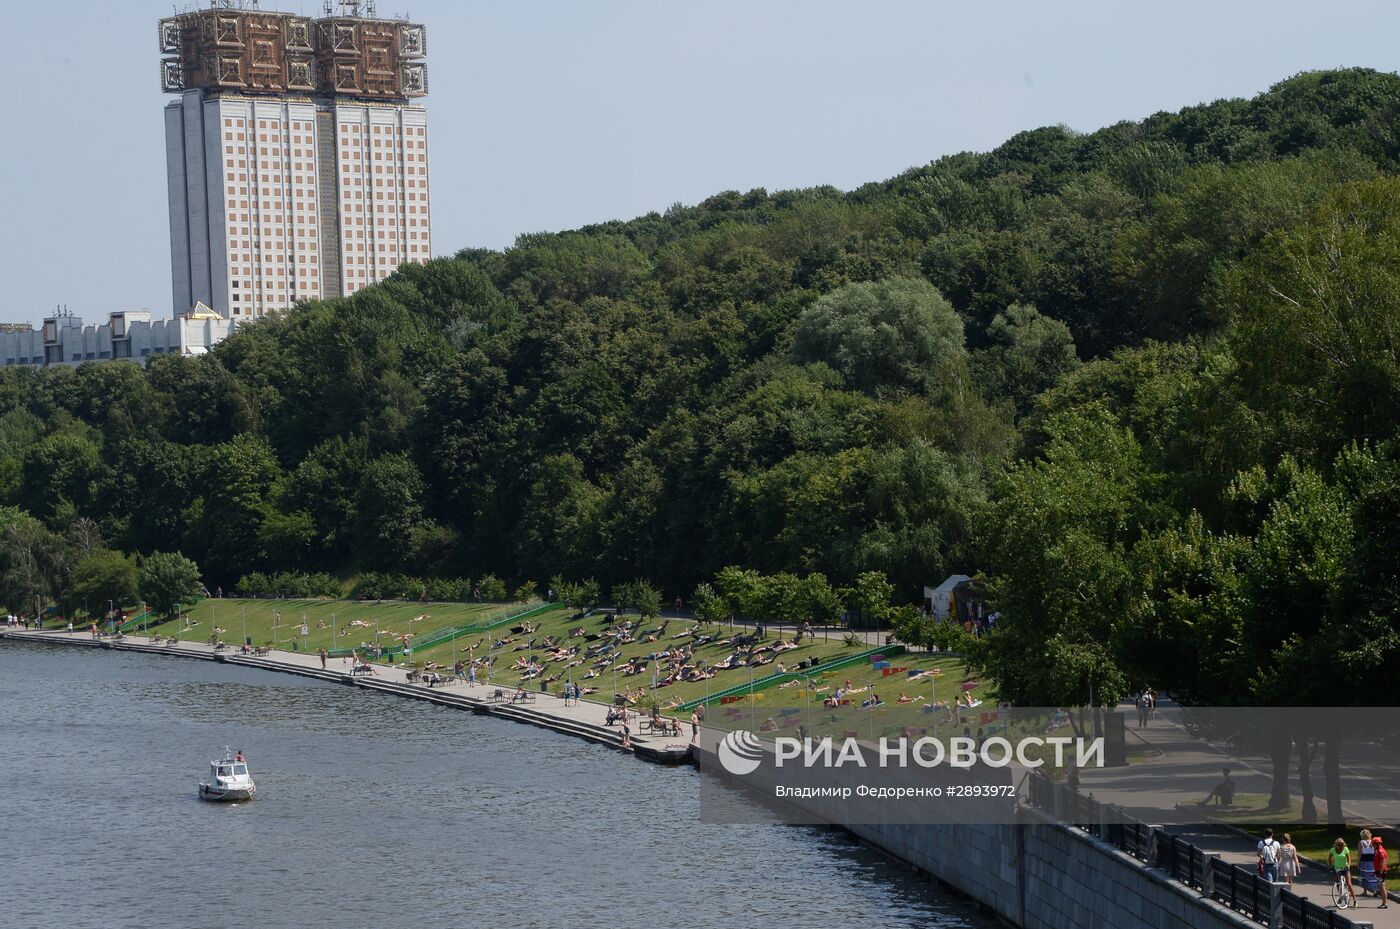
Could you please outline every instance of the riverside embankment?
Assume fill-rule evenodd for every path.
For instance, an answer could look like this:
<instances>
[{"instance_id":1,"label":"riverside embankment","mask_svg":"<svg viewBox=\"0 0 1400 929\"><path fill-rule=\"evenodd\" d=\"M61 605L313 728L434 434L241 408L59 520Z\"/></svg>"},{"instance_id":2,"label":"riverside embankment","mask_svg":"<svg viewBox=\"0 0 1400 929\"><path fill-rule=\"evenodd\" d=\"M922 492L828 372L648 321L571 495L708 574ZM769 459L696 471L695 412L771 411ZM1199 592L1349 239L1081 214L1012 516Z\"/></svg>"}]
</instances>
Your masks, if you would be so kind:
<instances>
[{"instance_id":1,"label":"riverside embankment","mask_svg":"<svg viewBox=\"0 0 1400 929\"><path fill-rule=\"evenodd\" d=\"M1032 929L1090 926L1108 929L1179 929L1257 929L1262 923L1233 911L1148 863L1096 839L1080 829L1059 824L1035 809L1023 808L1014 823L887 824L883 825L843 824L845 830L896 859L908 863L1010 925ZM420 700L546 728L653 761L678 761L695 754L703 771L718 768L715 757L690 745L688 724L682 738L635 733L630 746L624 748L618 728L605 725L607 706L588 702L566 706L558 696L536 693L528 704L505 700L516 688L486 683L427 686L409 681L406 670L377 665L371 675L352 674L348 661L333 659L323 668L317 655L276 651L260 657L194 643L160 644L140 636L96 639L84 632L35 632L7 629L2 636L16 640L186 658L282 672ZM839 809L827 819L840 822ZM749 783L762 792L766 785Z\"/></svg>"},{"instance_id":2,"label":"riverside embankment","mask_svg":"<svg viewBox=\"0 0 1400 929\"><path fill-rule=\"evenodd\" d=\"M487 682L467 683L450 679L435 686L410 681L408 669L373 664L368 672L355 674L348 659L328 659L324 668L318 654L273 650L264 655L243 654L240 649L185 641L173 642L134 635L93 637L88 631L34 631L12 628L0 629L0 637L81 647L117 650L224 663L301 675L346 685L398 695L539 726L633 754L639 759L663 763L686 762L690 753L690 726L685 725L681 737L643 733L636 717L630 721L631 737L626 746L619 725L606 725L608 706L590 701L565 702L560 696Z\"/></svg>"},{"instance_id":3,"label":"riverside embankment","mask_svg":"<svg viewBox=\"0 0 1400 929\"><path fill-rule=\"evenodd\" d=\"M508 929L601 924L620 929L766 926L772 929L873 924L885 929L993 929L974 907L837 831L757 825L697 830L700 775L693 768L641 764L607 746L507 720L305 676L202 660L174 661L134 652L0 640L0 790L4 813L5 879L0 882L0 923L5 929L187 927L222 921L278 929L334 924L339 929L490 927ZM260 795L253 804L217 805L198 801L194 785L225 745L249 754Z\"/></svg>"}]
</instances>

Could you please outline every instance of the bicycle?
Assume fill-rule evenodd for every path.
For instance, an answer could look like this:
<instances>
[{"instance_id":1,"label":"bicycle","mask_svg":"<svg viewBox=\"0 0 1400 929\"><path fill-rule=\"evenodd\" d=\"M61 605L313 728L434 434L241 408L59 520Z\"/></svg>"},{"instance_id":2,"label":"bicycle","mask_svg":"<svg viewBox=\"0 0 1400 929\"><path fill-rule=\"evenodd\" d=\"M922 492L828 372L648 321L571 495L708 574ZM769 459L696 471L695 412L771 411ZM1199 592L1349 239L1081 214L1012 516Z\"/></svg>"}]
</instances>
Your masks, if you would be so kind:
<instances>
[{"instance_id":1,"label":"bicycle","mask_svg":"<svg viewBox=\"0 0 1400 929\"><path fill-rule=\"evenodd\" d=\"M1332 900L1338 910L1346 909L1355 905L1356 899L1354 894L1346 879L1346 872L1336 871L1331 889Z\"/></svg>"}]
</instances>

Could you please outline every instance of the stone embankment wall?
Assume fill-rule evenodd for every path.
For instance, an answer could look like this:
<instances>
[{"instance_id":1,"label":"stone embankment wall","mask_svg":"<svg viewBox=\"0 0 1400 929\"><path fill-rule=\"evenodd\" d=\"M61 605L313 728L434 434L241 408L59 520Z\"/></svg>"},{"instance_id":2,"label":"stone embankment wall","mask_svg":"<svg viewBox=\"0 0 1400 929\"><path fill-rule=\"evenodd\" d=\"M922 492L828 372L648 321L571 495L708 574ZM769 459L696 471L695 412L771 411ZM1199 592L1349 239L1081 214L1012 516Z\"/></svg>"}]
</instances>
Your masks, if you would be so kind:
<instances>
[{"instance_id":1,"label":"stone embankment wall","mask_svg":"<svg viewBox=\"0 0 1400 929\"><path fill-rule=\"evenodd\" d=\"M1081 830L1055 823L1033 808L1018 809L1015 823L918 823L842 824L838 800L788 798L782 804L795 808L803 822L819 816L967 896L1009 924L1024 929L1261 929L1259 924L1211 900L1131 856L1101 842ZM779 773L767 764L741 780L758 797L773 797ZM835 768L823 773L830 786L858 788L866 773L861 769ZM707 776L726 777L712 752L701 749L695 759Z\"/></svg>"}]
</instances>

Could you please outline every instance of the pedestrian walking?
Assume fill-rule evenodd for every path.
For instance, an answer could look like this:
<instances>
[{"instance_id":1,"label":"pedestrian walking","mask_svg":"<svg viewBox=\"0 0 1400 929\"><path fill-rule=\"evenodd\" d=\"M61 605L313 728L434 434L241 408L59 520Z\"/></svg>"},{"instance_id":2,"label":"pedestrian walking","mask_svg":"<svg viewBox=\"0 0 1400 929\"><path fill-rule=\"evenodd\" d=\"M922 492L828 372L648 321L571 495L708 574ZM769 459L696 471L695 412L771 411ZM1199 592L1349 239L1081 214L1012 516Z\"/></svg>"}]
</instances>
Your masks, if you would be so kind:
<instances>
[{"instance_id":1,"label":"pedestrian walking","mask_svg":"<svg viewBox=\"0 0 1400 929\"><path fill-rule=\"evenodd\" d=\"M1283 842L1280 848L1279 869L1279 875L1283 881L1292 887L1294 880L1300 873L1300 863L1298 851L1293 842L1290 834L1284 833Z\"/></svg>"},{"instance_id":2,"label":"pedestrian walking","mask_svg":"<svg viewBox=\"0 0 1400 929\"><path fill-rule=\"evenodd\" d=\"M690 718L692 727L692 734L691 743L696 744L698 740L698 734L700 719L698 711L693 711Z\"/></svg>"},{"instance_id":3,"label":"pedestrian walking","mask_svg":"<svg viewBox=\"0 0 1400 929\"><path fill-rule=\"evenodd\" d=\"M1148 722L1150 711L1150 691L1145 688L1139 696L1136 703L1137 707L1138 724L1138 728L1145 728Z\"/></svg>"},{"instance_id":4,"label":"pedestrian walking","mask_svg":"<svg viewBox=\"0 0 1400 929\"><path fill-rule=\"evenodd\" d=\"M328 656L328 651L324 646L319 649L319 655L322 669L324 670L327 668Z\"/></svg>"},{"instance_id":5,"label":"pedestrian walking","mask_svg":"<svg viewBox=\"0 0 1400 929\"><path fill-rule=\"evenodd\" d=\"M1274 832L1272 828L1268 828L1257 846L1258 863L1260 875L1269 882L1278 882L1278 866L1281 846L1274 838Z\"/></svg>"},{"instance_id":6,"label":"pedestrian walking","mask_svg":"<svg viewBox=\"0 0 1400 929\"><path fill-rule=\"evenodd\" d=\"M1378 886L1378 891L1381 902L1378 908L1388 908L1388 891L1386 885L1386 876L1388 865L1388 856L1381 835L1373 836L1372 842L1374 850L1374 871Z\"/></svg>"}]
</instances>

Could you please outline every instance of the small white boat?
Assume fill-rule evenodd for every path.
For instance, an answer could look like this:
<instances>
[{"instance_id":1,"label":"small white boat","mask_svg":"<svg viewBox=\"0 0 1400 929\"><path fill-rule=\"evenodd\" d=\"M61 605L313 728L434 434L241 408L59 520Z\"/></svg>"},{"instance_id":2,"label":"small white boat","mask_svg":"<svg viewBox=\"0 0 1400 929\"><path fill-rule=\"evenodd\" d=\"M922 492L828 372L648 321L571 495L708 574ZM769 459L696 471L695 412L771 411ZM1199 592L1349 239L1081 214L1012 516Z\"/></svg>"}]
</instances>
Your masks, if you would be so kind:
<instances>
[{"instance_id":1,"label":"small white boat","mask_svg":"<svg viewBox=\"0 0 1400 929\"><path fill-rule=\"evenodd\" d=\"M200 782L198 786L199 797L203 800L229 802L252 800L255 793L255 785L251 777L246 761L226 750L224 758L219 761L211 761L208 782Z\"/></svg>"}]
</instances>

